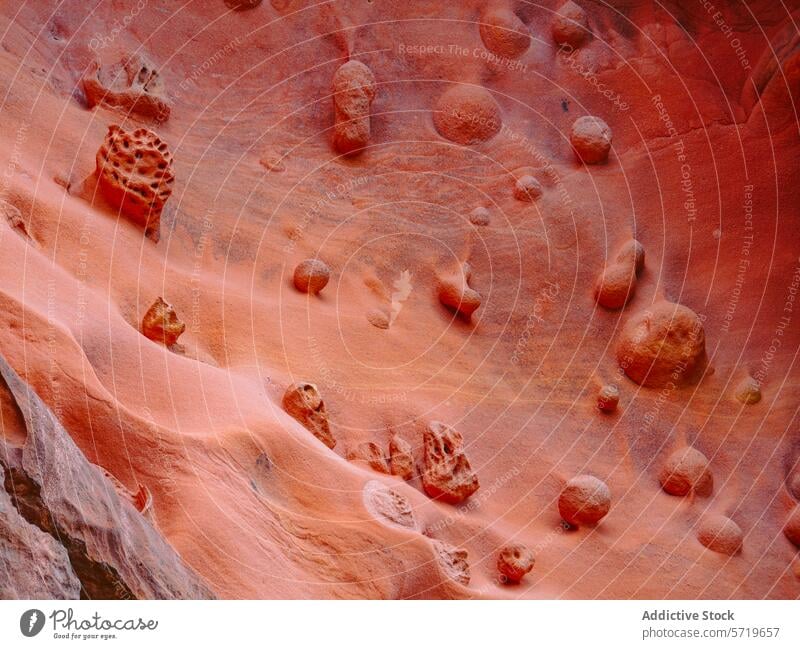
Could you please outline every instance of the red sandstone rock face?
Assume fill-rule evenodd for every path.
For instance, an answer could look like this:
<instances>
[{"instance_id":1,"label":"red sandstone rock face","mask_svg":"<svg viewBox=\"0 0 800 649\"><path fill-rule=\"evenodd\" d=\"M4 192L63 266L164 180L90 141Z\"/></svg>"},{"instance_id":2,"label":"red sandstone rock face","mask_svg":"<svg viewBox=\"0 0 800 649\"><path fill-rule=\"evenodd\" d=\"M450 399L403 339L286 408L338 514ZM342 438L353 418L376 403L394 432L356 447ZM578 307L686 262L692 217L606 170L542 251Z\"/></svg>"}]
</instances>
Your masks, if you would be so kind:
<instances>
[{"instance_id":1,"label":"red sandstone rock face","mask_svg":"<svg viewBox=\"0 0 800 649\"><path fill-rule=\"evenodd\" d=\"M264 2L234 13L221 1L150 5L123 29L121 4L36 1L0 6L2 103L0 211L0 352L39 396L88 463L109 473L66 508L54 499L46 506L89 538L98 538L69 508L92 517L110 493L127 512L112 530L129 557L160 556L166 546L225 598L796 598L797 549L783 530L800 496L796 406L800 336L795 285L800 188L796 181L800 60L796 23L786 2L714 3L732 31L725 33L700 2L575 2L586 16L570 23L556 16L564 0L526 3ZM145 125L170 145L175 182L159 219L160 245L142 238L143 212L114 219L91 175L98 147L113 121L130 134ZM398 476L379 473L343 452L371 443L391 457L391 433L407 441L425 469L420 423L436 419L468 433L466 452L482 488L456 506L427 497L409 456ZM21 571L51 567L40 591L71 597L76 585L53 535L20 516L0 512L0 545L16 568L17 595L33 586ZM81 81L96 62L103 87L121 95L132 90L119 57L147 50L157 65L162 87L144 74L141 92L168 102L167 121L118 105L87 107ZM555 502L561 475L601 475L613 489L613 511L598 524L561 534ZM692 308L701 317L709 366L700 348L691 379L674 342L686 334L662 322L650 338L628 339L633 365L615 354L625 332L665 300ZM715 483L711 498L667 495L658 479L669 454L688 445L706 452ZM283 389L299 377L318 386L325 403L322 438L339 443L331 450L282 410ZM141 317L156 295L168 297L187 326L178 353L141 335ZM731 557L707 550L695 536L710 508L727 511L747 536L743 551ZM606 163L584 164L569 141L574 122L584 115L597 116L614 136ZM617 310L599 306L592 291L606 266L634 267L636 292ZM498 581L497 552L514 541L536 550L537 570L513 586ZM343 63L357 60L370 70L375 83L354 84L351 119L338 118L332 83ZM323 258L336 278L313 297L296 290L291 275L298 261ZM22 449L28 434L13 399L0 391L3 441ZM170 577L141 591L193 596L169 558ZM517 201L512 192L520 169L542 185L537 201ZM597 410L598 389L618 384L621 406L611 415ZM439 301L439 280L455 277L448 307ZM455 317L455 300L474 306L471 318ZM463 260L468 260L476 280L464 285ZM129 565L106 548L103 561ZM337 132L351 154L331 146ZM759 392L738 390L746 376ZM392 492L366 489L373 480Z\"/></svg>"},{"instance_id":2,"label":"red sandstone rock face","mask_svg":"<svg viewBox=\"0 0 800 649\"><path fill-rule=\"evenodd\" d=\"M429 424L424 433L424 470L422 474L423 487L429 496L447 503L459 503L477 491L480 485L463 448L463 438L460 433L445 424L433 421Z\"/></svg>"},{"instance_id":3,"label":"red sandstone rock face","mask_svg":"<svg viewBox=\"0 0 800 649\"><path fill-rule=\"evenodd\" d=\"M96 173L100 190L110 204L131 219L145 228L145 235L157 242L160 237L160 219L166 201L171 194L174 177L171 155L166 144L151 131L141 128L129 133L112 124L96 156Z\"/></svg>"},{"instance_id":4,"label":"red sandstone rock face","mask_svg":"<svg viewBox=\"0 0 800 649\"><path fill-rule=\"evenodd\" d=\"M3 479L0 501L0 562L8 565L13 582L1 587L5 595L26 599L38 597L108 599L131 598L212 598L212 592L182 561L151 524L129 503L117 496L113 485L83 455L51 412L9 366L4 359L0 358L0 379L24 420L26 437L20 446L0 437L0 475Z\"/></svg>"}]
</instances>

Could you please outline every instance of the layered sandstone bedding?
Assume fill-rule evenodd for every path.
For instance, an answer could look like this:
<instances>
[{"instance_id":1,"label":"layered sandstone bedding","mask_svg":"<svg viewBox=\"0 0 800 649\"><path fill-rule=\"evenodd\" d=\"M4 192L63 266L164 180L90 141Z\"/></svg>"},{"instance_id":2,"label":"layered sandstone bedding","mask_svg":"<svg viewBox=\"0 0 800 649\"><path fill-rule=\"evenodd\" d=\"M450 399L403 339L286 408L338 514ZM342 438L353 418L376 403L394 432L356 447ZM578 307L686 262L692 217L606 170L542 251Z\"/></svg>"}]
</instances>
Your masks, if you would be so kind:
<instances>
[{"instance_id":1,"label":"layered sandstone bedding","mask_svg":"<svg viewBox=\"0 0 800 649\"><path fill-rule=\"evenodd\" d=\"M2 597L455 598L795 598L800 594L798 380L800 249L798 106L800 69L796 3L616 0L605 2L204 1L123 3L39 0L2 5L0 176L0 404L0 570L11 575Z\"/></svg>"}]
</instances>

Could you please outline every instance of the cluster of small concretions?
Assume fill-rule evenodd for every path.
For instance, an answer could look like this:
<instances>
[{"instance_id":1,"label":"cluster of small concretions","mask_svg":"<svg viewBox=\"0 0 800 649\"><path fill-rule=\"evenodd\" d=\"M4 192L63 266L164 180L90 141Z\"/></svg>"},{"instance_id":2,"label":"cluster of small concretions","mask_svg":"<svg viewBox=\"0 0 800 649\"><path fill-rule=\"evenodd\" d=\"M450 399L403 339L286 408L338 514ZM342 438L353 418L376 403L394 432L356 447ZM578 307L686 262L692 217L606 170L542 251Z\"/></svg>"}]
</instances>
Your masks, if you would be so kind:
<instances>
[{"instance_id":1,"label":"cluster of small concretions","mask_svg":"<svg viewBox=\"0 0 800 649\"><path fill-rule=\"evenodd\" d=\"M695 380L705 367L705 340L701 318L687 307L662 301L629 318L617 344L617 359L622 370L633 381L646 387L678 386ZM157 241L160 216L174 180L171 156L165 143L145 127L129 132L112 125L97 155L97 179L104 197L117 209L146 228L147 235ZM468 459L462 434L446 424L431 420L424 430L422 467L416 468L411 444L394 434L386 453L372 441L350 452L349 459L366 462L373 469L409 480L418 475L426 495L443 503L458 504L479 490L479 480ZM333 147L342 155L355 156L370 144L370 106L378 91L374 75L365 64L351 59L335 72L332 85L335 122L332 131ZM479 86L458 84L441 94L432 112L434 127L447 140L466 147L492 139L501 129L502 111L489 91ZM565 481L555 504L566 525L594 527L610 512L613 497L607 484L597 476L582 474ZM645 249L639 241L629 239L600 274L594 291L598 305L611 310L623 309L634 295L637 281L645 268ZM706 497L714 491L710 460L695 447L676 448L663 464L658 479L664 492L675 497ZM314 384L300 381L288 387L283 398L283 409L330 449L336 445L322 396ZM531 43L525 24L510 10L487 10L478 30L486 48L499 55L512 58L522 55ZM568 139L577 161L589 165L607 163L612 144L611 129L599 116L582 116L575 121ZM440 278L436 290L440 304L468 321L481 305L481 296L470 284L472 270L467 262ZM741 551L744 532L731 518L717 513L703 517L697 529L697 540L712 551L733 555ZM372 480L365 489L365 502L370 510L398 525L417 529L411 505L403 495ZM552 37L557 46L575 49L590 40L591 33L586 13L574 2L566 2L553 18ZM173 349L185 328L173 308L159 297L142 319L142 334ZM153 109L149 87L132 74L129 85L112 95L99 92L95 74L90 81L93 104ZM496 567L501 583L517 583L535 566L533 552L522 544L510 543L498 551ZM321 259L307 259L296 266L292 282L298 291L314 296L326 288L332 271ZM442 572L455 581L466 585L470 578L466 551L433 541ZM513 196L519 201L535 202L545 191L533 173L524 168L514 173ZM616 384L606 384L597 395L597 407L607 414L618 409L620 390ZM743 403L756 403L760 398L759 386L748 376L737 389L736 397ZM800 508L796 505L784 528L787 539L800 547ZM490 211L479 205L468 217L473 225L489 225ZM255 8L259 1L225 0L233 9ZM794 496L800 498L800 479L797 475ZM145 67L151 80L155 72ZM386 322L373 322L385 329Z\"/></svg>"}]
</instances>

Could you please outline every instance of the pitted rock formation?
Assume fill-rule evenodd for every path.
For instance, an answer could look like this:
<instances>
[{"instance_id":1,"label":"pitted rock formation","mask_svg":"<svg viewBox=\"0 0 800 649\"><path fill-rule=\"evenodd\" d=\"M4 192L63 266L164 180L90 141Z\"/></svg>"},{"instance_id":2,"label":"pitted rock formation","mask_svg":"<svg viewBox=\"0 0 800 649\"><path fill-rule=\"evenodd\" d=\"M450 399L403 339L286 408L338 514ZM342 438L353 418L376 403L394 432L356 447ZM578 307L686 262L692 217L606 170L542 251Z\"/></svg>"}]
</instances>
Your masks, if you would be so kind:
<instances>
[{"instance_id":1,"label":"pitted rock formation","mask_svg":"<svg viewBox=\"0 0 800 649\"><path fill-rule=\"evenodd\" d=\"M285 411L310 431L314 436L331 449L335 447L336 441L330 429L326 408L317 387L313 384L305 382L298 382L289 386L284 394L282 403Z\"/></svg>"},{"instance_id":2,"label":"pitted rock formation","mask_svg":"<svg viewBox=\"0 0 800 649\"><path fill-rule=\"evenodd\" d=\"M616 258L617 263L632 266L636 275L639 276L644 269L645 261L645 250L643 245L636 239L631 239L622 246Z\"/></svg>"},{"instance_id":3,"label":"pitted rock formation","mask_svg":"<svg viewBox=\"0 0 800 649\"><path fill-rule=\"evenodd\" d=\"M502 117L499 106L489 91L480 86L462 85L455 85L444 92L437 101L433 114L433 119L436 129L444 138L462 145L472 145L487 141L496 135L500 131L502 124Z\"/></svg>"},{"instance_id":4,"label":"pitted rock formation","mask_svg":"<svg viewBox=\"0 0 800 649\"><path fill-rule=\"evenodd\" d=\"M609 488L604 482L593 476L587 475L580 475L569 480L561 492L558 502L559 513L564 520L571 525L577 526L582 525L595 525L609 512L611 504L611 496Z\"/></svg>"},{"instance_id":5,"label":"pitted rock formation","mask_svg":"<svg viewBox=\"0 0 800 649\"><path fill-rule=\"evenodd\" d=\"M633 264L621 263L616 263L607 267L599 278L595 288L596 301L606 309L621 309L634 296L636 285L636 276Z\"/></svg>"},{"instance_id":6,"label":"pitted rock formation","mask_svg":"<svg viewBox=\"0 0 800 649\"><path fill-rule=\"evenodd\" d=\"M459 271L451 275L439 279L438 286L438 298L442 304L454 310L468 321L472 315L481 305L481 295L468 285L472 275L471 266L467 263L463 263Z\"/></svg>"},{"instance_id":7,"label":"pitted rock formation","mask_svg":"<svg viewBox=\"0 0 800 649\"><path fill-rule=\"evenodd\" d=\"M474 472L463 448L463 438L459 432L441 422L431 421L424 432L424 469L422 475L422 482L425 492L432 498L453 504L460 503L479 489L479 480Z\"/></svg>"},{"instance_id":8,"label":"pitted rock formation","mask_svg":"<svg viewBox=\"0 0 800 649\"><path fill-rule=\"evenodd\" d=\"M606 161L610 152L612 141L612 135L610 127L600 118L595 116L582 116L573 123L570 135L570 142L577 158L586 164L598 164Z\"/></svg>"},{"instance_id":9,"label":"pitted rock formation","mask_svg":"<svg viewBox=\"0 0 800 649\"><path fill-rule=\"evenodd\" d=\"M523 577L533 569L535 562L533 552L523 545L515 543L501 549L497 561L497 568L501 575L501 579L506 582L513 583L517 583L523 579Z\"/></svg>"},{"instance_id":10,"label":"pitted rock formation","mask_svg":"<svg viewBox=\"0 0 800 649\"><path fill-rule=\"evenodd\" d=\"M484 207L477 207L470 213L469 218L470 222L474 225L479 226L485 226L489 225L490 221L490 214L489 210Z\"/></svg>"},{"instance_id":11,"label":"pitted rock formation","mask_svg":"<svg viewBox=\"0 0 800 649\"><path fill-rule=\"evenodd\" d=\"M761 399L761 391L759 382L751 376L747 376L739 382L735 390L735 398L741 403L747 405L752 405L758 403Z\"/></svg>"},{"instance_id":12,"label":"pitted rock formation","mask_svg":"<svg viewBox=\"0 0 800 649\"><path fill-rule=\"evenodd\" d=\"M792 542L796 546L800 549L800 505L796 505L790 514L784 526L784 534L788 540Z\"/></svg>"},{"instance_id":13,"label":"pitted rock formation","mask_svg":"<svg viewBox=\"0 0 800 649\"><path fill-rule=\"evenodd\" d=\"M631 317L624 327L617 345L617 360L627 376L637 383L649 387L679 386L695 379L706 363L705 335L702 321L694 311L682 305L661 301Z\"/></svg>"},{"instance_id":14,"label":"pitted rock formation","mask_svg":"<svg viewBox=\"0 0 800 649\"><path fill-rule=\"evenodd\" d=\"M434 540L433 545L439 565L446 576L450 579L463 585L468 585L471 577L468 559L468 552L464 549L458 549L439 541Z\"/></svg>"},{"instance_id":15,"label":"pitted rock formation","mask_svg":"<svg viewBox=\"0 0 800 649\"><path fill-rule=\"evenodd\" d=\"M100 104L117 110L126 116L133 114L160 122L164 122L169 118L171 109L166 97L160 77L155 67L139 55L133 54L115 66L102 67L95 61L83 81L84 92L90 109Z\"/></svg>"},{"instance_id":16,"label":"pitted rock formation","mask_svg":"<svg viewBox=\"0 0 800 649\"><path fill-rule=\"evenodd\" d=\"M367 146L371 134L370 107L375 97L377 89L375 78L369 67L358 61L350 60L338 68L333 78L332 88L335 113L335 121L333 135L333 143L336 150L344 154L354 154Z\"/></svg>"},{"instance_id":17,"label":"pitted rock formation","mask_svg":"<svg viewBox=\"0 0 800 649\"><path fill-rule=\"evenodd\" d=\"M418 527L411 504L405 496L375 480L371 480L365 484L363 492L364 504L368 511L377 518L385 520L395 525L408 529L417 531Z\"/></svg>"},{"instance_id":18,"label":"pitted rock formation","mask_svg":"<svg viewBox=\"0 0 800 649\"><path fill-rule=\"evenodd\" d=\"M142 318L141 331L146 337L156 342L161 343L169 347L175 344L180 336L185 331L186 325L180 321L173 306L165 302L162 298L158 297Z\"/></svg>"},{"instance_id":19,"label":"pitted rock formation","mask_svg":"<svg viewBox=\"0 0 800 649\"><path fill-rule=\"evenodd\" d=\"M392 435L389 447L391 473L404 479L409 480L413 477L414 471L414 462L411 445L403 439L396 435Z\"/></svg>"},{"instance_id":20,"label":"pitted rock formation","mask_svg":"<svg viewBox=\"0 0 800 649\"><path fill-rule=\"evenodd\" d=\"M526 52L530 45L530 36L527 26L520 20L518 16L508 9L503 8L489 11L482 17L479 29L481 38L487 50L501 57L512 58L517 58Z\"/></svg>"},{"instance_id":21,"label":"pitted rock formation","mask_svg":"<svg viewBox=\"0 0 800 649\"><path fill-rule=\"evenodd\" d=\"M129 134L117 125L111 125L103 143L96 156L96 173L101 193L110 204L138 224L144 227L146 236L157 242L160 236L160 220L163 208L172 191L174 176L172 158L167 145L154 133L142 127Z\"/></svg>"},{"instance_id":22,"label":"pitted rock formation","mask_svg":"<svg viewBox=\"0 0 800 649\"><path fill-rule=\"evenodd\" d=\"M300 263L295 269L293 277L293 282L296 289L304 293L315 294L319 293L327 284L330 278L330 268L322 261L318 259L307 259Z\"/></svg>"},{"instance_id":23,"label":"pitted rock formation","mask_svg":"<svg viewBox=\"0 0 800 649\"><path fill-rule=\"evenodd\" d=\"M590 33L588 21L585 11L579 6L570 0L561 6L555 15L551 27L551 33L556 44L573 48L577 48L588 40Z\"/></svg>"},{"instance_id":24,"label":"pitted rock formation","mask_svg":"<svg viewBox=\"0 0 800 649\"><path fill-rule=\"evenodd\" d=\"M543 193L542 186L536 178L530 175L525 174L516 179L513 191L514 198L520 201L532 202L539 198Z\"/></svg>"},{"instance_id":25,"label":"pitted rock formation","mask_svg":"<svg viewBox=\"0 0 800 649\"><path fill-rule=\"evenodd\" d=\"M722 515L709 515L703 519L698 527L697 537L699 542L712 551L728 555L735 555L740 551L743 543L743 533L739 525L729 518Z\"/></svg>"},{"instance_id":26,"label":"pitted rock formation","mask_svg":"<svg viewBox=\"0 0 800 649\"><path fill-rule=\"evenodd\" d=\"M616 411L619 401L620 395L619 388L615 385L611 384L607 384L600 389L597 399L597 406L601 411L610 413Z\"/></svg>"},{"instance_id":27,"label":"pitted rock formation","mask_svg":"<svg viewBox=\"0 0 800 649\"><path fill-rule=\"evenodd\" d=\"M358 445L355 450L351 451L348 455L348 459L352 461L362 462L366 464L375 471L386 474L390 473L388 462L381 448L375 442L365 442Z\"/></svg>"},{"instance_id":28,"label":"pitted rock formation","mask_svg":"<svg viewBox=\"0 0 800 649\"><path fill-rule=\"evenodd\" d=\"M713 489L713 476L710 470L710 463L705 455L693 447L684 447L672 453L667 459L659 475L659 480L664 491L674 496L685 496L692 493L702 496L709 496Z\"/></svg>"}]
</instances>

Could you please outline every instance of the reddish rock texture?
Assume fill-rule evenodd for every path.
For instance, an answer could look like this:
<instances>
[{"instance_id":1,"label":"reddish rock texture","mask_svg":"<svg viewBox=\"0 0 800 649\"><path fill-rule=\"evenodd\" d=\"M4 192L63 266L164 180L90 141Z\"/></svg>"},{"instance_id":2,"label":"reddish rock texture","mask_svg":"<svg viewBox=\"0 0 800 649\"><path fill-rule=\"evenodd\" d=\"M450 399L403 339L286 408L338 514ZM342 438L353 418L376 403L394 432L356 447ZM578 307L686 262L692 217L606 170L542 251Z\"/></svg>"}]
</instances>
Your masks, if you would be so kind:
<instances>
[{"instance_id":1,"label":"reddish rock texture","mask_svg":"<svg viewBox=\"0 0 800 649\"><path fill-rule=\"evenodd\" d=\"M146 236L157 242L160 237L160 219L166 200L171 196L174 179L171 155L166 144L152 132L142 127L129 133L116 125L111 125L96 157L96 172L99 188L104 197L113 207L144 228Z\"/></svg>"},{"instance_id":2,"label":"reddish rock texture","mask_svg":"<svg viewBox=\"0 0 800 649\"><path fill-rule=\"evenodd\" d=\"M459 432L440 422L433 422L429 424L424 433L424 469L422 475L422 484L429 497L453 504L461 502L478 490L480 481L474 472L463 448L463 438Z\"/></svg>"},{"instance_id":3,"label":"reddish rock texture","mask_svg":"<svg viewBox=\"0 0 800 649\"><path fill-rule=\"evenodd\" d=\"M305 382L297 382L287 388L283 396L282 404L285 411L299 422L324 444L333 450L336 444L336 440L330 429L327 413L324 402L316 385Z\"/></svg>"},{"instance_id":4,"label":"reddish rock texture","mask_svg":"<svg viewBox=\"0 0 800 649\"><path fill-rule=\"evenodd\" d=\"M376 95L376 82L372 71L363 63L352 60L342 65L334 74L332 91L335 109L334 146L340 153L353 154L368 145L370 136L370 106Z\"/></svg>"},{"instance_id":5,"label":"reddish rock texture","mask_svg":"<svg viewBox=\"0 0 800 649\"><path fill-rule=\"evenodd\" d=\"M142 318L141 331L146 337L169 347L175 344L180 336L185 331L186 325L180 321L173 306L167 303L159 296Z\"/></svg>"},{"instance_id":6,"label":"reddish rock texture","mask_svg":"<svg viewBox=\"0 0 800 649\"><path fill-rule=\"evenodd\" d=\"M664 491L675 496L685 496L691 493L695 493L701 496L709 496L713 489L713 477L707 457L695 448L685 447L674 452L668 457L661 470L659 480Z\"/></svg>"},{"instance_id":7,"label":"reddish rock texture","mask_svg":"<svg viewBox=\"0 0 800 649\"><path fill-rule=\"evenodd\" d=\"M740 527L731 519L722 515L707 515L700 523L697 534L698 541L709 549L720 554L735 555L740 552L743 542L743 533Z\"/></svg>"},{"instance_id":8,"label":"reddish rock texture","mask_svg":"<svg viewBox=\"0 0 800 649\"><path fill-rule=\"evenodd\" d=\"M164 87L158 72L153 65L136 53L128 56L117 66L102 67L95 62L83 80L83 87L89 107L104 105L117 111L125 117L133 115L163 123L169 118L170 106L166 99Z\"/></svg>"},{"instance_id":9,"label":"reddish rock texture","mask_svg":"<svg viewBox=\"0 0 800 649\"><path fill-rule=\"evenodd\" d=\"M502 579L506 582L517 583L523 579L523 577L533 569L535 562L533 553L526 547L520 544L512 544L501 549L497 561L497 567Z\"/></svg>"},{"instance_id":10,"label":"reddish rock texture","mask_svg":"<svg viewBox=\"0 0 800 649\"><path fill-rule=\"evenodd\" d=\"M566 23L561 0L539 2L265 2L233 12L224 1L149 4L128 22L124 3L41 0L2 5L0 172L0 236L0 353L57 418L65 440L124 487L97 473L72 507L92 518L98 508L116 515L113 536L124 557L97 543L100 560L123 574L128 591L197 597L196 573L217 596L240 598L797 598L796 547L782 531L798 499L798 276L800 56L795 5L771 1L715 2L717 20L700 2L574 2L586 16ZM346 460L347 451L373 441L389 456L390 431L410 443L423 473L423 427L431 420L446 422L465 436L470 468L459 485L480 477L481 489L456 505L429 497L415 471L409 481ZM159 187L129 211L119 180L107 201L95 175L96 153L113 123L130 135L147 127L171 150L171 195L150 207ZM76 584L56 540L17 511L0 517L18 596L31 588L23 566L51 568L39 592L74 597ZM129 76L108 77L131 53L144 53L157 69L170 114L165 122L106 102L89 108L83 82L98 63L104 88L125 94ZM582 473L602 477L613 491L613 507L599 525L564 531L556 505L563 480ZM658 474L672 451L687 447L704 450L713 472L714 489L708 498L664 493ZM141 318L159 294L173 303L186 326L180 354L141 335ZM614 137L606 163L584 164L569 139L581 116L600 117ZM698 525L712 511L725 512L747 535L734 557L711 552L697 540ZM635 294L616 311L599 306L592 291L605 267L624 262L636 272ZM366 65L375 82L353 86L353 138L338 118L333 78L348 61ZM497 552L512 541L536 550L536 569L514 587L498 582ZM334 270L333 280L314 297L296 290L291 279L296 263L318 257ZM284 388L300 380L316 385L326 408L288 416L283 407ZM0 393L3 441L22 449L29 433L11 395ZM468 321L439 300L439 280L461 274L451 296L476 308ZM520 168L539 181L543 193L534 203L515 200L512 185ZM597 389L618 384L622 407L608 417L596 409ZM370 480L405 498L417 528L385 492L364 504ZM744 405L735 396L745 375L758 383L761 401ZM134 558L151 574L164 556L169 573L154 580L139 575ZM346 156L332 145L338 128L356 147ZM478 205L491 214L488 226L469 222ZM95 533L67 516L78 539ZM621 252L635 238L647 252L644 267L637 249ZM460 269L466 259L475 273L466 287ZM688 335L700 320L704 340ZM304 419L330 444L316 442ZM451 548L445 563L434 543Z\"/></svg>"},{"instance_id":11,"label":"reddish rock texture","mask_svg":"<svg viewBox=\"0 0 800 649\"><path fill-rule=\"evenodd\" d=\"M609 488L604 482L593 476L587 475L580 475L569 480L559 496L558 503L558 509L562 518L571 525L594 525L607 515L611 506L611 496Z\"/></svg>"}]
</instances>

